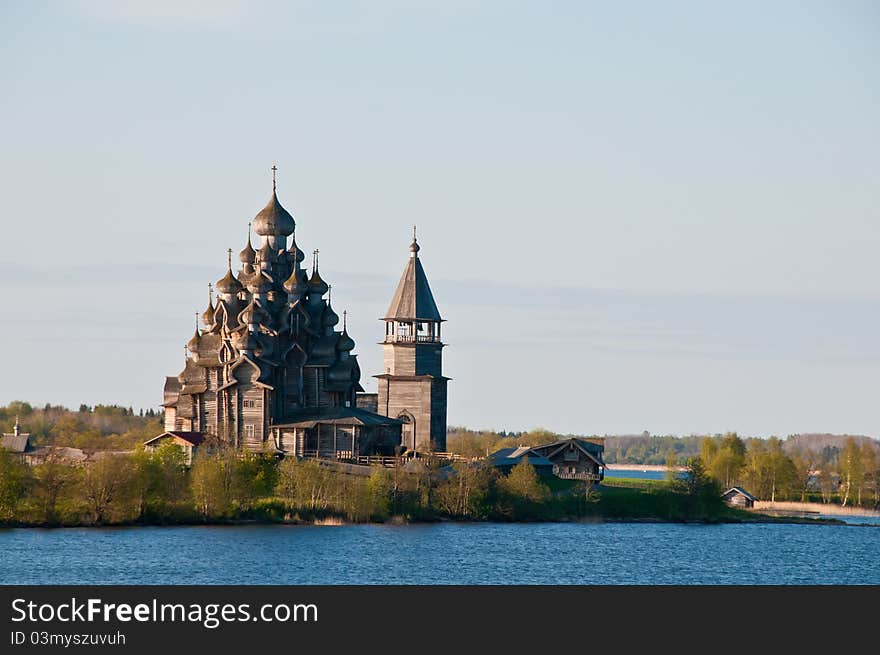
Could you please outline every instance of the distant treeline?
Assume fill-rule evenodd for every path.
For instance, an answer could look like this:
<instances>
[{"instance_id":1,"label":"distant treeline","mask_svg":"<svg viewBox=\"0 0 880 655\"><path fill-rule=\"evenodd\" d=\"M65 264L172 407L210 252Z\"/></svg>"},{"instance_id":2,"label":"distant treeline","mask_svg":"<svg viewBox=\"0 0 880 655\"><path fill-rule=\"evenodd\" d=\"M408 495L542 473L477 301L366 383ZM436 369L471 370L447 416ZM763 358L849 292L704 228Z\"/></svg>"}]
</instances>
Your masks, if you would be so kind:
<instances>
[{"instance_id":1,"label":"distant treeline","mask_svg":"<svg viewBox=\"0 0 880 655\"><path fill-rule=\"evenodd\" d=\"M670 453L673 453L679 465L685 465L688 459L699 456L704 438L720 439L725 436L721 434L711 435L663 436L644 433L640 435L577 435L557 433L543 429L519 432L501 431L476 431L463 427L450 427L447 436L448 451L472 456L492 452L501 448L522 445L533 446L572 436L601 437L605 442L604 461L609 464L630 464L665 465L668 461ZM788 454L808 451L817 455L817 463L835 467L840 454L848 439L852 438L858 443L879 443L869 437L856 435L811 434L797 434L786 437L782 442L783 450Z\"/></svg>"},{"instance_id":2,"label":"distant treeline","mask_svg":"<svg viewBox=\"0 0 880 655\"><path fill-rule=\"evenodd\" d=\"M38 408L24 401L14 401L0 408L0 427L4 433L11 433L17 417L22 431L31 434L31 444L36 447L47 446L78 448L88 452L114 450L129 450L162 432L164 414L151 409L136 411L132 408L113 405L82 405L76 410L48 404Z\"/></svg>"}]
</instances>

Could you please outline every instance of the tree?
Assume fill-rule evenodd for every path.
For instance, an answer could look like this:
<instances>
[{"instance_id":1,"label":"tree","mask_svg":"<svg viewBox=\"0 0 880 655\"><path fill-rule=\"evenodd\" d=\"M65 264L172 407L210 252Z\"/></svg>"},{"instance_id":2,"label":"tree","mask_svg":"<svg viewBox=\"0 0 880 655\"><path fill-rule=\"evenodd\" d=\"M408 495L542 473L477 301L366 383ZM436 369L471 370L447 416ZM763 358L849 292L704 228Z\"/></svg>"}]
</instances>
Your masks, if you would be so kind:
<instances>
[{"instance_id":1,"label":"tree","mask_svg":"<svg viewBox=\"0 0 880 655\"><path fill-rule=\"evenodd\" d=\"M186 499L188 491L186 468L186 455L183 449L171 440L165 440L153 451L137 450L132 459L134 474L132 493L136 500L138 516L149 511L163 516L168 513L169 507Z\"/></svg>"},{"instance_id":2,"label":"tree","mask_svg":"<svg viewBox=\"0 0 880 655\"><path fill-rule=\"evenodd\" d=\"M14 521L17 516L18 506L26 491L27 467L13 454L0 447L0 524Z\"/></svg>"},{"instance_id":3,"label":"tree","mask_svg":"<svg viewBox=\"0 0 880 655\"><path fill-rule=\"evenodd\" d=\"M734 432L726 434L719 440L707 436L701 441L700 458L707 472L722 486L726 489L735 485L739 480L743 468L745 464L746 446L743 440Z\"/></svg>"},{"instance_id":4,"label":"tree","mask_svg":"<svg viewBox=\"0 0 880 655\"><path fill-rule=\"evenodd\" d=\"M62 493L76 481L74 470L54 455L50 455L40 464L33 467L33 472L35 484L33 493L36 506L35 510L38 520L51 524L59 523L60 518L58 506Z\"/></svg>"},{"instance_id":5,"label":"tree","mask_svg":"<svg viewBox=\"0 0 880 655\"><path fill-rule=\"evenodd\" d=\"M131 491L134 480L134 471L130 457L120 455L104 457L85 466L80 481L82 497L86 504L91 523L97 525L124 518L126 514L126 501L131 499Z\"/></svg>"},{"instance_id":6,"label":"tree","mask_svg":"<svg viewBox=\"0 0 880 655\"><path fill-rule=\"evenodd\" d=\"M549 489L539 478L534 467L525 456L521 461L513 467L508 475L499 479L498 488L501 495L501 512L513 518L524 518L536 514L540 506L548 500L550 493Z\"/></svg>"},{"instance_id":7,"label":"tree","mask_svg":"<svg viewBox=\"0 0 880 655\"><path fill-rule=\"evenodd\" d=\"M789 497L793 488L797 487L798 474L793 461L784 453L781 440L775 437L771 437L767 439L751 439L748 444L745 460L744 479L751 492L758 498L774 501L779 497Z\"/></svg>"},{"instance_id":8,"label":"tree","mask_svg":"<svg viewBox=\"0 0 880 655\"><path fill-rule=\"evenodd\" d=\"M666 481L673 484L677 476L678 463L678 459L674 450L671 448L666 452L665 465L666 465L665 476Z\"/></svg>"},{"instance_id":9,"label":"tree","mask_svg":"<svg viewBox=\"0 0 880 655\"><path fill-rule=\"evenodd\" d=\"M701 497L710 495L717 496L721 494L716 481L707 472L701 457L689 458L686 465L685 475L681 476L677 482L677 490L691 497Z\"/></svg>"},{"instance_id":10,"label":"tree","mask_svg":"<svg viewBox=\"0 0 880 655\"><path fill-rule=\"evenodd\" d=\"M297 460L293 458L285 458L280 465L276 488L281 496L298 509L314 511L320 511L328 509L331 505L332 480L330 471L313 460Z\"/></svg>"},{"instance_id":11,"label":"tree","mask_svg":"<svg viewBox=\"0 0 880 655\"><path fill-rule=\"evenodd\" d=\"M720 492L717 481L706 471L701 457L691 457L687 461L685 473L677 479L674 485L674 489L686 497L685 507L688 514L693 517L700 517L717 511L722 504Z\"/></svg>"},{"instance_id":12,"label":"tree","mask_svg":"<svg viewBox=\"0 0 880 655\"><path fill-rule=\"evenodd\" d=\"M880 500L880 467L880 460L876 446L873 442L865 441L862 445L862 451L861 455L864 481L866 492L870 492L872 505L876 506Z\"/></svg>"},{"instance_id":13,"label":"tree","mask_svg":"<svg viewBox=\"0 0 880 655\"><path fill-rule=\"evenodd\" d=\"M840 472L844 493L841 505L845 507L854 488L861 490L863 483L862 450L853 437L848 437L840 454L839 461Z\"/></svg>"},{"instance_id":14,"label":"tree","mask_svg":"<svg viewBox=\"0 0 880 655\"><path fill-rule=\"evenodd\" d=\"M445 478L438 484L435 497L438 509L449 516L467 518L485 518L489 511L489 499L493 482L497 475L494 468L483 461L469 462L458 461L454 463Z\"/></svg>"},{"instance_id":15,"label":"tree","mask_svg":"<svg viewBox=\"0 0 880 655\"><path fill-rule=\"evenodd\" d=\"M228 458L200 453L195 458L190 473L190 486L193 499L197 509L205 520L214 517L222 517L228 515L231 510L231 500L232 474Z\"/></svg>"},{"instance_id":16,"label":"tree","mask_svg":"<svg viewBox=\"0 0 880 655\"><path fill-rule=\"evenodd\" d=\"M807 494L813 486L814 477L818 462L818 456L816 452L806 448L799 448L792 454L791 458L794 469L795 475L794 485L799 493L801 502L805 502L807 498Z\"/></svg>"},{"instance_id":17,"label":"tree","mask_svg":"<svg viewBox=\"0 0 880 655\"><path fill-rule=\"evenodd\" d=\"M396 485L394 477L390 470L380 465L373 466L367 484L372 504L372 512L376 517L386 518L392 515L396 510Z\"/></svg>"},{"instance_id":18,"label":"tree","mask_svg":"<svg viewBox=\"0 0 880 655\"><path fill-rule=\"evenodd\" d=\"M781 440L775 437L768 438L767 463L771 492L771 501L775 501L778 492L782 497L787 497L797 477L793 462L783 451Z\"/></svg>"},{"instance_id":19,"label":"tree","mask_svg":"<svg viewBox=\"0 0 880 655\"><path fill-rule=\"evenodd\" d=\"M231 489L233 499L241 509L249 509L257 498L271 494L277 484L277 471L272 457L257 453L239 453L235 456L227 459L234 473Z\"/></svg>"}]
</instances>

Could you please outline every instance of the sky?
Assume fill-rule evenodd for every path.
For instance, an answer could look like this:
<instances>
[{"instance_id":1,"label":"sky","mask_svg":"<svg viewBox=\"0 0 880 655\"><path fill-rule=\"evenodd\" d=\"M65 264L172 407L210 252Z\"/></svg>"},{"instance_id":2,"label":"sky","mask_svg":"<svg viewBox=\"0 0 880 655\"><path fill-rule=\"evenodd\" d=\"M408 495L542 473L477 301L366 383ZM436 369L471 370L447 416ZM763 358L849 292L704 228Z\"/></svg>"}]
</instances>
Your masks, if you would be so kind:
<instances>
[{"instance_id":1,"label":"sky","mask_svg":"<svg viewBox=\"0 0 880 655\"><path fill-rule=\"evenodd\" d=\"M382 317L407 260L411 226L417 223L422 259L443 317L450 424L482 429L544 429L581 434L707 434L732 430L756 436L822 432L880 435L880 8L875 2L340 2L37 0L0 3L0 292L6 301L0 328L4 351L0 403L109 404L158 409L164 376L179 373L194 317L207 303L207 283L224 275L227 248L242 249L248 222L269 200L272 163L278 163L278 198L297 220L297 242L305 251L320 248L322 277L333 285L334 308L347 311L367 391L381 369Z\"/></svg>"}]
</instances>

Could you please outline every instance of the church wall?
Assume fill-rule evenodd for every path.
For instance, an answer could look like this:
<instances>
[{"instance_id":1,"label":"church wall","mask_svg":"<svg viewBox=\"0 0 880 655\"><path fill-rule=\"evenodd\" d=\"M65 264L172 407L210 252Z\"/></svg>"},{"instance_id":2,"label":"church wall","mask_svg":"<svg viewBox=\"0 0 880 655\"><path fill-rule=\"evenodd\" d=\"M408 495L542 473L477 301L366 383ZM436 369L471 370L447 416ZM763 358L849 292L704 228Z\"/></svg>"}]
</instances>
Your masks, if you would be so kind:
<instances>
[{"instance_id":1,"label":"church wall","mask_svg":"<svg viewBox=\"0 0 880 655\"><path fill-rule=\"evenodd\" d=\"M372 393L360 392L356 394L356 407L370 411L374 413L378 413L378 393Z\"/></svg>"},{"instance_id":2,"label":"church wall","mask_svg":"<svg viewBox=\"0 0 880 655\"><path fill-rule=\"evenodd\" d=\"M329 392L326 388L326 378L327 368L322 366L308 366L303 368L303 381L305 405L308 407L326 407L337 406L339 403L339 394L335 392Z\"/></svg>"},{"instance_id":3,"label":"church wall","mask_svg":"<svg viewBox=\"0 0 880 655\"><path fill-rule=\"evenodd\" d=\"M164 424L164 431L173 431L177 430L176 408L172 407L165 407Z\"/></svg>"},{"instance_id":4,"label":"church wall","mask_svg":"<svg viewBox=\"0 0 880 655\"><path fill-rule=\"evenodd\" d=\"M258 450L262 448L264 437L264 393L261 387L241 388L241 424L239 432L242 445L250 449ZM252 432L248 427L252 425Z\"/></svg>"},{"instance_id":5,"label":"church wall","mask_svg":"<svg viewBox=\"0 0 880 655\"><path fill-rule=\"evenodd\" d=\"M385 373L393 375L416 375L416 348L409 346L393 345L387 344L383 346L384 352L384 359Z\"/></svg>"},{"instance_id":6,"label":"church wall","mask_svg":"<svg viewBox=\"0 0 880 655\"><path fill-rule=\"evenodd\" d=\"M379 379L379 409L381 414L397 419L405 410L415 418L416 445L418 449L429 449L431 442L431 377L416 380Z\"/></svg>"},{"instance_id":7,"label":"church wall","mask_svg":"<svg viewBox=\"0 0 880 655\"><path fill-rule=\"evenodd\" d=\"M442 346L438 345L433 345L421 344L409 349L415 351L415 374L420 375L431 375L437 377L442 376Z\"/></svg>"},{"instance_id":8,"label":"church wall","mask_svg":"<svg viewBox=\"0 0 880 655\"><path fill-rule=\"evenodd\" d=\"M447 413L447 380L435 378L432 382L431 387L431 439L434 444L435 451L446 452Z\"/></svg>"}]
</instances>

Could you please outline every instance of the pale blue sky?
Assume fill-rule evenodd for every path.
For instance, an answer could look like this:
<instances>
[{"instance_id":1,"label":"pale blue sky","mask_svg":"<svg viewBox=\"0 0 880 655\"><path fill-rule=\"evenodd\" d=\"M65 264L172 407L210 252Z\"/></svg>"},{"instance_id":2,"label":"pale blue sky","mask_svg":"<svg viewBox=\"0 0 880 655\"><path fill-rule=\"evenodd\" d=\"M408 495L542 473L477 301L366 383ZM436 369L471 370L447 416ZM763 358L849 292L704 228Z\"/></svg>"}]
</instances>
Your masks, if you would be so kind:
<instances>
[{"instance_id":1,"label":"pale blue sky","mask_svg":"<svg viewBox=\"0 0 880 655\"><path fill-rule=\"evenodd\" d=\"M334 307L348 309L367 388L381 365L381 317L406 260L410 224L418 223L423 260L444 318L452 425L597 433L686 433L732 430L758 435L821 431L880 434L880 208L880 8L874 2L606 3L572 2L140 2L83 0L78 2L7 2L0 5L0 215L3 227L0 285L6 304L0 335L6 345L0 402L113 403L145 407L161 403L162 376L179 372L194 312L206 303L206 283L223 275L226 247L242 248L247 222L267 202L270 165L279 162L279 199L296 216L301 247L321 249L322 275L334 285Z\"/></svg>"}]
</instances>

